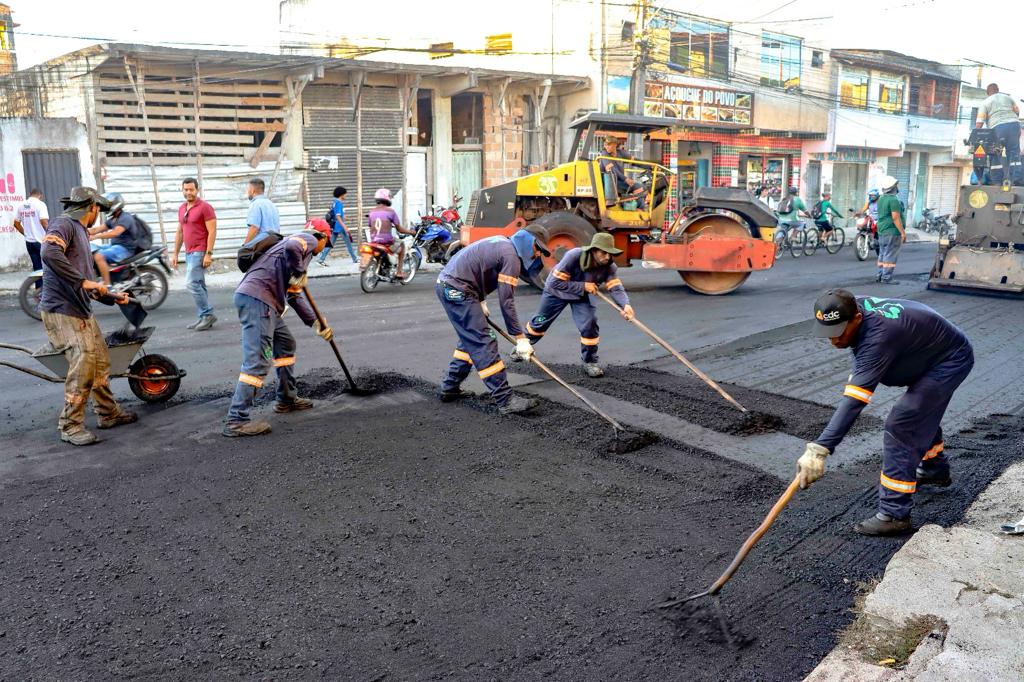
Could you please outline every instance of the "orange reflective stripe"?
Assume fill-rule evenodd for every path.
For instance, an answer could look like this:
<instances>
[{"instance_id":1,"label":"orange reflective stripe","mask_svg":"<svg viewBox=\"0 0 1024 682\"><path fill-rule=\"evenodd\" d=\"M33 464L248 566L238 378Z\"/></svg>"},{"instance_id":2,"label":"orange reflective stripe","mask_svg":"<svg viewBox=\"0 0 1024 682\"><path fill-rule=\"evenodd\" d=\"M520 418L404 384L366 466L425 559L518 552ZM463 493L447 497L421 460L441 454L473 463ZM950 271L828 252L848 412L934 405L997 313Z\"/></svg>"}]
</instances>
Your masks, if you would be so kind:
<instances>
[{"instance_id":1,"label":"orange reflective stripe","mask_svg":"<svg viewBox=\"0 0 1024 682\"><path fill-rule=\"evenodd\" d=\"M569 281L570 277L568 273L563 272L556 269L552 271L553 276L563 281Z\"/></svg>"},{"instance_id":2,"label":"orange reflective stripe","mask_svg":"<svg viewBox=\"0 0 1024 682\"><path fill-rule=\"evenodd\" d=\"M499 283L503 283L508 285L514 287L518 285L518 278L509 275L503 274L499 274L497 279Z\"/></svg>"},{"instance_id":3,"label":"orange reflective stripe","mask_svg":"<svg viewBox=\"0 0 1024 682\"><path fill-rule=\"evenodd\" d=\"M622 287L622 283L620 279L616 278L608 281L605 285L606 289L610 289L617 286Z\"/></svg>"},{"instance_id":4,"label":"orange reflective stripe","mask_svg":"<svg viewBox=\"0 0 1024 682\"><path fill-rule=\"evenodd\" d=\"M502 360L498 360L498 361L485 369L479 370L478 374L481 379L484 379L504 370L505 366Z\"/></svg>"},{"instance_id":5,"label":"orange reflective stripe","mask_svg":"<svg viewBox=\"0 0 1024 682\"><path fill-rule=\"evenodd\" d=\"M546 333L537 331L528 323L526 326L526 330L527 334L535 336L542 336Z\"/></svg>"},{"instance_id":6,"label":"orange reflective stripe","mask_svg":"<svg viewBox=\"0 0 1024 682\"><path fill-rule=\"evenodd\" d=\"M454 358L470 364L473 364L470 356L467 352L456 349L453 354Z\"/></svg>"},{"instance_id":7,"label":"orange reflective stripe","mask_svg":"<svg viewBox=\"0 0 1024 682\"><path fill-rule=\"evenodd\" d=\"M591 338L581 337L580 341L582 345L591 346L597 346L599 342L599 337Z\"/></svg>"},{"instance_id":8,"label":"orange reflective stripe","mask_svg":"<svg viewBox=\"0 0 1024 682\"><path fill-rule=\"evenodd\" d=\"M55 235L51 234L47 234L44 238L44 242L52 243L60 247L65 251L67 247L66 242L59 237Z\"/></svg>"},{"instance_id":9,"label":"orange reflective stripe","mask_svg":"<svg viewBox=\"0 0 1024 682\"><path fill-rule=\"evenodd\" d=\"M916 481L902 481L890 478L883 473L880 476L880 482L883 487L897 492L911 494L915 493L917 485Z\"/></svg>"},{"instance_id":10,"label":"orange reflective stripe","mask_svg":"<svg viewBox=\"0 0 1024 682\"><path fill-rule=\"evenodd\" d=\"M262 378L244 373L240 373L239 378L239 382L258 388L262 388L263 384L263 380Z\"/></svg>"},{"instance_id":11,"label":"orange reflective stripe","mask_svg":"<svg viewBox=\"0 0 1024 682\"><path fill-rule=\"evenodd\" d=\"M873 395L873 392L863 388L850 384L845 386L844 396L850 397L865 403L869 403Z\"/></svg>"},{"instance_id":12,"label":"orange reflective stripe","mask_svg":"<svg viewBox=\"0 0 1024 682\"><path fill-rule=\"evenodd\" d=\"M287 357L275 358L273 362L273 367L280 367L291 366L295 364L295 356L291 356Z\"/></svg>"},{"instance_id":13,"label":"orange reflective stripe","mask_svg":"<svg viewBox=\"0 0 1024 682\"><path fill-rule=\"evenodd\" d=\"M925 454L922 459L927 460L931 459L937 456L944 451L944 443L940 442L928 450Z\"/></svg>"}]
</instances>

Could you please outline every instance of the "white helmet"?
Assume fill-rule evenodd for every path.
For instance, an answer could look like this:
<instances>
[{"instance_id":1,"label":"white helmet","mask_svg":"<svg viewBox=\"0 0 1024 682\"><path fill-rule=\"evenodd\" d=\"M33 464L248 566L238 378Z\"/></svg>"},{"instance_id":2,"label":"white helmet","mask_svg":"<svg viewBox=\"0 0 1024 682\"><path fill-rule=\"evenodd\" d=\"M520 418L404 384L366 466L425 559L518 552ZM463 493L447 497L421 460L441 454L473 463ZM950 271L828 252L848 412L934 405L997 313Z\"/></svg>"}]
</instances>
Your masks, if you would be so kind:
<instances>
[{"instance_id":1,"label":"white helmet","mask_svg":"<svg viewBox=\"0 0 1024 682\"><path fill-rule=\"evenodd\" d=\"M898 181L896 178L890 175L886 175L881 177L879 181L879 185L883 193L884 192L889 192L897 185Z\"/></svg>"}]
</instances>

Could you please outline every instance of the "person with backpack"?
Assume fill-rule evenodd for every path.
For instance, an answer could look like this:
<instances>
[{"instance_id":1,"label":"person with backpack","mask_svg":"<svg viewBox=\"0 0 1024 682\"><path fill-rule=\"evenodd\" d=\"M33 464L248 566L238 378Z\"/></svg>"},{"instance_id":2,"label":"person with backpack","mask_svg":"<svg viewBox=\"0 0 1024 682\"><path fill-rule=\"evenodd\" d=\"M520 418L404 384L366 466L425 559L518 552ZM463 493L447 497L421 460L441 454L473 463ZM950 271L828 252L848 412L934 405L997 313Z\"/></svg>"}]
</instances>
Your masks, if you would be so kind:
<instances>
[{"instance_id":1,"label":"person with backpack","mask_svg":"<svg viewBox=\"0 0 1024 682\"><path fill-rule=\"evenodd\" d=\"M800 219L800 214L807 215L807 208L805 203L799 195L799 190L795 187L790 187L786 196L780 201L776 210L778 217L778 228L786 232L790 227L797 226L803 229L803 223Z\"/></svg>"},{"instance_id":2,"label":"person with backpack","mask_svg":"<svg viewBox=\"0 0 1024 682\"><path fill-rule=\"evenodd\" d=\"M820 244L824 244L828 235L833 229L833 225L831 221L833 217L842 217L840 212L831 201L831 193L827 191L822 193L821 198L813 208L810 214L820 232Z\"/></svg>"},{"instance_id":3,"label":"person with backpack","mask_svg":"<svg viewBox=\"0 0 1024 682\"><path fill-rule=\"evenodd\" d=\"M357 263L358 259L344 221L345 212L344 205L344 199L347 193L346 187L338 186L333 193L333 202L324 219L332 230L332 243L336 243L340 237L343 241L353 263ZM320 254L317 262L322 266L327 267L326 260L333 247L327 246Z\"/></svg>"},{"instance_id":4,"label":"person with backpack","mask_svg":"<svg viewBox=\"0 0 1024 682\"><path fill-rule=\"evenodd\" d=\"M307 267L312 258L331 244L331 231L323 221L316 220L307 230L284 237L278 235L259 241L251 247L243 246L239 253L239 266L245 273L235 292L234 301L242 328L241 341L243 356L240 372L222 434L226 437L256 436L271 432L271 425L264 421L251 421L250 414L257 390L263 387L264 380L271 366L276 368L278 382L274 412L287 413L312 408L313 401L297 396L294 373L296 342L282 316L289 307L324 340L334 337L331 328L321 324L302 293L306 285Z\"/></svg>"},{"instance_id":5,"label":"person with backpack","mask_svg":"<svg viewBox=\"0 0 1024 682\"><path fill-rule=\"evenodd\" d=\"M89 229L90 240L111 239L110 244L98 247L92 255L97 269L107 287L111 286L110 265L118 263L134 256L138 251L138 235L143 231L138 227L136 217L124 210L125 202L120 193L110 193L104 196L110 206L106 223Z\"/></svg>"},{"instance_id":6,"label":"person with backpack","mask_svg":"<svg viewBox=\"0 0 1024 682\"><path fill-rule=\"evenodd\" d=\"M211 328L217 320L210 302L205 281L205 272L212 264L213 254L217 233L217 221L215 212L212 206L199 197L199 184L195 178L187 178L182 181L182 192L185 200L178 209L179 226L176 234L174 248L171 260L171 268L177 268L181 246L185 246L186 278L186 287L193 297L197 310L197 319L185 327L195 331L205 331Z\"/></svg>"}]
</instances>

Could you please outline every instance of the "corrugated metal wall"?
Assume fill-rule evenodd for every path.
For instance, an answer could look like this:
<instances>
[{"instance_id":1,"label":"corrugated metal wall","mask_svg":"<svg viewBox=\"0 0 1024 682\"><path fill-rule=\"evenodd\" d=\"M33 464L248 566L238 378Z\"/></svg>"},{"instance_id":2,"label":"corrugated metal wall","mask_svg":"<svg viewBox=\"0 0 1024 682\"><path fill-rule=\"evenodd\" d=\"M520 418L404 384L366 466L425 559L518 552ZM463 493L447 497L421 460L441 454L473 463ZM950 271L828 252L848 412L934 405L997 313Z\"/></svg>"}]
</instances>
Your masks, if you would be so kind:
<instances>
[{"instance_id":1,"label":"corrugated metal wall","mask_svg":"<svg viewBox=\"0 0 1024 682\"><path fill-rule=\"evenodd\" d=\"M44 201L52 218L61 214L62 210L59 198L68 196L72 188L81 184L80 158L77 151L24 151L24 195L36 188L43 190Z\"/></svg>"},{"instance_id":2,"label":"corrugated metal wall","mask_svg":"<svg viewBox=\"0 0 1024 682\"><path fill-rule=\"evenodd\" d=\"M306 179L306 200L311 215L324 215L330 204L334 188L340 184L349 190L346 206L352 228L356 224L351 221L356 209L356 126L353 116L351 90L347 85L310 85L303 91L303 141L306 165L309 170ZM401 189L402 163L400 130L403 125L399 89L383 87L365 87L362 94L363 196L364 214L373 204L373 195L378 188L387 187L394 195Z\"/></svg>"},{"instance_id":3,"label":"corrugated metal wall","mask_svg":"<svg viewBox=\"0 0 1024 682\"><path fill-rule=\"evenodd\" d=\"M244 239L247 228L246 218L248 209L246 190L248 179L261 176L268 184L273 171L274 162L264 162L254 169L248 164L218 165L205 166L201 196L214 207L218 221L218 232L215 254L219 256L234 255ZM153 231L155 245L160 243L159 224L149 168L140 166L109 166L104 188L109 192L120 192L126 200L126 210L139 215L148 223ZM303 173L295 170L290 162L283 161L271 196L281 215L282 232L286 235L304 228L306 216L302 193ZM171 247L178 226L177 211L182 202L181 181L196 174L195 165L185 166L157 166L158 186L160 190L167 238Z\"/></svg>"}]
</instances>

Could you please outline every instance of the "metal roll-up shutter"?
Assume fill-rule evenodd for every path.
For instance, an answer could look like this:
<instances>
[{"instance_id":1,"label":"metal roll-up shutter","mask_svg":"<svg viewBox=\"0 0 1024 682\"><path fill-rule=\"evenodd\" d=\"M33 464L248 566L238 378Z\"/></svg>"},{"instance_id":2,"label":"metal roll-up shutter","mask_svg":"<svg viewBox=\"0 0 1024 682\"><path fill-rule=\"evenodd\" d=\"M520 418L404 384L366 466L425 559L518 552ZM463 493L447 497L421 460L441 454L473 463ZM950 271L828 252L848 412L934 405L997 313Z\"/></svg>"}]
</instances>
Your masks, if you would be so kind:
<instances>
[{"instance_id":1,"label":"metal roll-up shutter","mask_svg":"<svg viewBox=\"0 0 1024 682\"><path fill-rule=\"evenodd\" d=\"M959 167L944 166L932 167L928 192L927 207L933 209L937 215L951 214L955 213L961 172Z\"/></svg>"},{"instance_id":2,"label":"metal roll-up shutter","mask_svg":"<svg viewBox=\"0 0 1024 682\"><path fill-rule=\"evenodd\" d=\"M308 169L306 184L306 200L310 215L321 216L326 213L333 199L333 189L339 185L347 188L346 215L350 229L364 223L362 216L356 216L358 201L356 194L356 122L353 116L351 89L346 85L310 85L303 90L303 133L304 159ZM386 87L364 87L361 98L363 162L363 213L367 213L373 205L373 197L376 190L383 187L390 189L394 195L402 188L402 151L400 134L402 114L399 89Z\"/></svg>"},{"instance_id":3,"label":"metal roll-up shutter","mask_svg":"<svg viewBox=\"0 0 1024 682\"><path fill-rule=\"evenodd\" d=\"M909 154L899 157L890 157L888 160L888 174L896 178L899 184L898 191L899 198L905 209L908 207L909 188L911 179L911 158Z\"/></svg>"}]
</instances>

